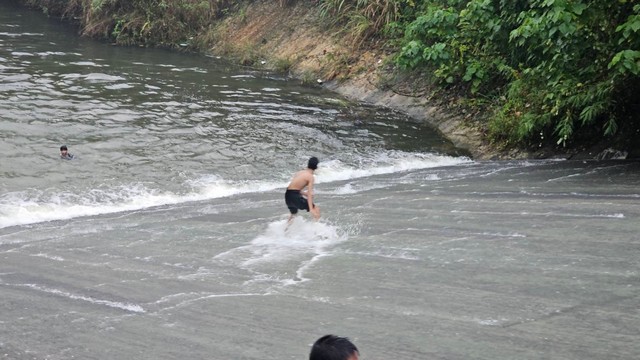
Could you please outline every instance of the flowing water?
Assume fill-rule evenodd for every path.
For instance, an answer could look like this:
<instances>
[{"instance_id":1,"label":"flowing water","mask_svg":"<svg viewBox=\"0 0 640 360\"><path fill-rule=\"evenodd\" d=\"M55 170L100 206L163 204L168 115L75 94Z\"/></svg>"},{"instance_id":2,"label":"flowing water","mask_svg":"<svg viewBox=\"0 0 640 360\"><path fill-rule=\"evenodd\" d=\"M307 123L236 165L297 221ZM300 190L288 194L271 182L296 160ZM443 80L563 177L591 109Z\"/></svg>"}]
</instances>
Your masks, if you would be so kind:
<instances>
[{"instance_id":1,"label":"flowing water","mask_svg":"<svg viewBox=\"0 0 640 360\"><path fill-rule=\"evenodd\" d=\"M636 359L640 354L640 243L640 163L631 161L473 161L430 128L389 110L349 102L332 93L266 72L231 66L220 59L139 48L121 48L77 37L74 29L37 13L2 3L0 7L0 208L0 359L306 359L311 342L328 332L352 338L364 359ZM315 196L324 216L316 223L303 213L285 230L288 214L282 195L292 173L304 167L309 156L320 157ZM58 148L64 144L76 158L60 160Z\"/></svg>"}]
</instances>

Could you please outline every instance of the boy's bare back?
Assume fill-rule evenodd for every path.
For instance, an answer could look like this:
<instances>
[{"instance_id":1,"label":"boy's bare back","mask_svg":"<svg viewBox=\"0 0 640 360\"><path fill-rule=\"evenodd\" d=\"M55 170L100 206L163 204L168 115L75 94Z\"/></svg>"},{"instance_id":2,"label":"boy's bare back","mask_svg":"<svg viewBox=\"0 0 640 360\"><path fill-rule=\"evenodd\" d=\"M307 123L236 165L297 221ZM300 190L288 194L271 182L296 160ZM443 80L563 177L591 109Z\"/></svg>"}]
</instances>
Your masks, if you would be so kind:
<instances>
[{"instance_id":1,"label":"boy's bare back","mask_svg":"<svg viewBox=\"0 0 640 360\"><path fill-rule=\"evenodd\" d=\"M313 185L314 178L313 176L313 172L307 169L296 172L293 177L291 181L287 188L293 190L302 190L310 185Z\"/></svg>"}]
</instances>

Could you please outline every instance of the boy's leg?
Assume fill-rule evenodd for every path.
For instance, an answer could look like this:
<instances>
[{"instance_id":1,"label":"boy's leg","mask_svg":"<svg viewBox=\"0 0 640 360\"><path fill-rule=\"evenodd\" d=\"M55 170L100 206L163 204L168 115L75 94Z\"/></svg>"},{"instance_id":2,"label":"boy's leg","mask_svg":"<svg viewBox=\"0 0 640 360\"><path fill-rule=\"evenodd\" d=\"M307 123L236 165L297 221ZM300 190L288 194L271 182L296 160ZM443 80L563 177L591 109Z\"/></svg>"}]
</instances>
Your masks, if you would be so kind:
<instances>
[{"instance_id":1,"label":"boy's leg","mask_svg":"<svg viewBox=\"0 0 640 360\"><path fill-rule=\"evenodd\" d=\"M287 221L286 228L285 226L285 231L287 231L293 220L296 214L292 213L291 213Z\"/></svg>"},{"instance_id":2,"label":"boy's leg","mask_svg":"<svg viewBox=\"0 0 640 360\"><path fill-rule=\"evenodd\" d=\"M320 210L318 206L314 204L312 209L310 211L315 220L318 221L320 217Z\"/></svg>"}]
</instances>

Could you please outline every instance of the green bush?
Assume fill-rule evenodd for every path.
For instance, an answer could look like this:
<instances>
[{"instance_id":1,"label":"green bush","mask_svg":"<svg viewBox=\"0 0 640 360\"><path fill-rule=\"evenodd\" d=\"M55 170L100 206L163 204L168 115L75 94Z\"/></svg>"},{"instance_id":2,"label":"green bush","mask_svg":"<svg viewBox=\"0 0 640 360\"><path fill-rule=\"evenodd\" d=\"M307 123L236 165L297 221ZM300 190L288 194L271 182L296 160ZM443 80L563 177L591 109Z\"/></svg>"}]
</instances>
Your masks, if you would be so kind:
<instances>
[{"instance_id":1,"label":"green bush","mask_svg":"<svg viewBox=\"0 0 640 360\"><path fill-rule=\"evenodd\" d=\"M541 134L549 133L558 144L564 145L574 139L578 130L590 134L594 129L606 136L615 134L625 122L634 122L626 110L630 104L637 104L640 95L623 91L639 81L640 69L640 5L633 5L634 1L564 0L491 0L443 1L425 0L416 10L414 18L406 17L405 33L395 62L401 67L410 70L430 70L442 84L468 84L469 96L481 96L499 100L494 101L495 117L491 119L489 129L492 139L520 146L537 144Z\"/></svg>"}]
</instances>

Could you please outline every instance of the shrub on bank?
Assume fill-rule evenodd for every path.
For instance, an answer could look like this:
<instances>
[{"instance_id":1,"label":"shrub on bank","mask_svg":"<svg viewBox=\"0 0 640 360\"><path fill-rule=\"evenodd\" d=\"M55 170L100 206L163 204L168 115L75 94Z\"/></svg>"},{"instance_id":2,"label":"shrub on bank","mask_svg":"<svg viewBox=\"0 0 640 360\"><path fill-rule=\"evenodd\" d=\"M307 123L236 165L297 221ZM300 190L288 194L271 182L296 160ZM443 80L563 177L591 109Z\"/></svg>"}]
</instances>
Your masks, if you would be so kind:
<instances>
[{"instance_id":1,"label":"shrub on bank","mask_svg":"<svg viewBox=\"0 0 640 360\"><path fill-rule=\"evenodd\" d=\"M550 139L563 146L583 136L594 138L625 132L631 137L639 128L637 114L640 102L640 4L632 0L607 1L593 0L533 0L525 1L489 0L425 0L416 3L401 21L404 31L396 63L406 70L429 69L445 88L465 90L465 96L485 98L494 114L489 123L489 135L494 141L521 146L536 145Z\"/></svg>"}]
</instances>

